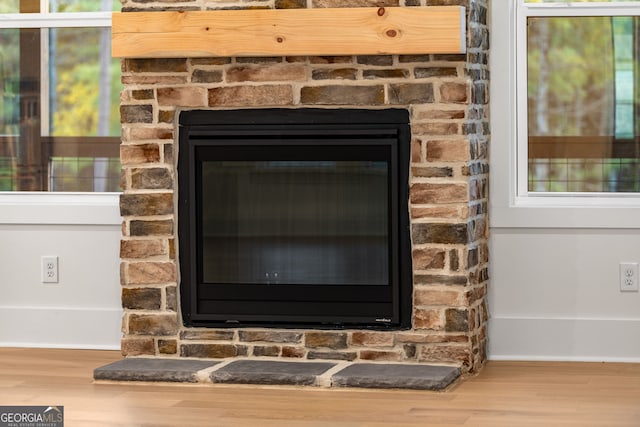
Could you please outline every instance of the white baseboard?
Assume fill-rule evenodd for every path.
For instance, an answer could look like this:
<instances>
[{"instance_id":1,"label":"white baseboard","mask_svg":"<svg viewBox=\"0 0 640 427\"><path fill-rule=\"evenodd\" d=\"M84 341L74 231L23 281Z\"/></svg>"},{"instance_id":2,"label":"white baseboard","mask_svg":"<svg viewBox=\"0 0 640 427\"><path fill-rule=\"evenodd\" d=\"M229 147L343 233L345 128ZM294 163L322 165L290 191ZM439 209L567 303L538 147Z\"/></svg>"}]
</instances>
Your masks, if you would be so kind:
<instances>
[{"instance_id":1,"label":"white baseboard","mask_svg":"<svg viewBox=\"0 0 640 427\"><path fill-rule=\"evenodd\" d=\"M120 349L122 309L89 308L83 309L63 307L0 307L0 347L64 348L75 349L102 349L111 350Z\"/></svg>"},{"instance_id":2,"label":"white baseboard","mask_svg":"<svg viewBox=\"0 0 640 427\"><path fill-rule=\"evenodd\" d=\"M640 319L565 318L521 317L494 316L489 320L488 341L488 356L490 360L567 361L606 362L640 362Z\"/></svg>"}]
</instances>

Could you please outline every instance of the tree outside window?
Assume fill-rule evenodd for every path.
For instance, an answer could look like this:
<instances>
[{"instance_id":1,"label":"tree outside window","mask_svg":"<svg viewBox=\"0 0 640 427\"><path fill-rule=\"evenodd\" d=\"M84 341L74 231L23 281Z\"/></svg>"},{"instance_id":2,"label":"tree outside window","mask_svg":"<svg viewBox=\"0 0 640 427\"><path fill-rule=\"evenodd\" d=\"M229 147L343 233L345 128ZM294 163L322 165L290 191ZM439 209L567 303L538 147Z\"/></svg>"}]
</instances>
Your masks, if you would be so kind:
<instances>
[{"instance_id":1,"label":"tree outside window","mask_svg":"<svg viewBox=\"0 0 640 427\"><path fill-rule=\"evenodd\" d=\"M0 191L119 191L120 168L118 152L120 129L118 107L120 90L119 61L110 58L110 24L93 27L79 27L74 23L68 27L50 28L45 25L39 28L28 27L0 28ZM114 7L112 0L50 0L47 13L75 13L68 19L82 19L98 11L112 11ZM0 13L39 14L40 2L9 2L0 4Z\"/></svg>"},{"instance_id":2,"label":"tree outside window","mask_svg":"<svg viewBox=\"0 0 640 427\"><path fill-rule=\"evenodd\" d=\"M528 146L528 192L640 192L640 90L638 64L640 57L640 18L631 16L536 16L527 18L527 124Z\"/></svg>"}]
</instances>

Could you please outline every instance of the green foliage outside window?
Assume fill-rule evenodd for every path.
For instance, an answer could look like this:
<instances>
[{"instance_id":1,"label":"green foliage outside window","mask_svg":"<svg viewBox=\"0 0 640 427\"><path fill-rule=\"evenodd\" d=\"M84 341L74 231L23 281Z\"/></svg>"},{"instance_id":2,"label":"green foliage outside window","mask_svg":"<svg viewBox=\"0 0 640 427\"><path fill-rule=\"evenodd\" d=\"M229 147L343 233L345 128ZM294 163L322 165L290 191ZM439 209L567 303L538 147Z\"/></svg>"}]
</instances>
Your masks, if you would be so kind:
<instances>
[{"instance_id":1,"label":"green foliage outside window","mask_svg":"<svg viewBox=\"0 0 640 427\"><path fill-rule=\"evenodd\" d=\"M107 30L79 28L68 28L64 29L54 29L56 44L55 55L51 60L54 65L51 69L52 83L55 87L51 101L52 122L50 131L52 136L92 136L101 135L118 136L120 132L119 114L120 72L120 60L110 58L110 53L107 61L109 82L102 82L103 88L110 88L109 93L103 94L109 97L108 102L104 99L100 99L100 56L105 54L100 49L101 31L106 31L105 37L111 37ZM99 118L101 102L109 109L102 114L109 118L108 125L102 127Z\"/></svg>"},{"instance_id":2,"label":"green foliage outside window","mask_svg":"<svg viewBox=\"0 0 640 427\"><path fill-rule=\"evenodd\" d=\"M77 28L28 29L10 28L0 30L0 191L31 190L39 188L23 188L19 177L41 168L42 161L48 162L48 184L42 184L40 189L55 191L119 191L119 158L96 153L96 157L46 157L48 148L43 145L41 158L27 153L31 150L28 145L70 143L63 138L72 138L72 143L92 145L92 138L113 137L116 151L120 130L119 114L120 74L120 61L110 56L110 28ZM49 0L49 12L82 12L119 10L121 2L109 0ZM0 1L0 13L18 13L20 5L18 1ZM40 68L40 62L50 65L43 76Z\"/></svg>"},{"instance_id":3,"label":"green foliage outside window","mask_svg":"<svg viewBox=\"0 0 640 427\"><path fill-rule=\"evenodd\" d=\"M632 17L599 17L544 17L528 19L527 81L528 103L529 170L529 191L560 192L640 192L640 137L638 116L640 103L638 60L640 56L640 19Z\"/></svg>"},{"instance_id":4,"label":"green foliage outside window","mask_svg":"<svg viewBox=\"0 0 640 427\"><path fill-rule=\"evenodd\" d=\"M49 7L47 12L85 12L108 11L119 11L121 7L120 0L49 0ZM0 13L20 13L20 0L2 0L0 3Z\"/></svg>"}]
</instances>

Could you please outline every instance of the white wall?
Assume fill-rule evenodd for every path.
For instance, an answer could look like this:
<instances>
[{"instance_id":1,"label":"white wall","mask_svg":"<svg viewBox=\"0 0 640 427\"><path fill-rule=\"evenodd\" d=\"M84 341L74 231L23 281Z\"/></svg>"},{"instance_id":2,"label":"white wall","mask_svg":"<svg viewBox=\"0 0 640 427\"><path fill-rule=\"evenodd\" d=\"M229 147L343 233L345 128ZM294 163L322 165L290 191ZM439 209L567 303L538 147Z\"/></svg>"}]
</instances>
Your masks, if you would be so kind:
<instances>
[{"instance_id":1,"label":"white wall","mask_svg":"<svg viewBox=\"0 0 640 427\"><path fill-rule=\"evenodd\" d=\"M119 267L119 244L121 229L116 196L111 196L105 206L89 206L82 204L49 203L33 206L15 203L15 197L10 203L0 203L0 346L87 348L118 349L120 345L121 314ZM59 284L44 284L41 279L41 258L44 254L59 256ZM56 211L66 211L65 215L57 215ZM6 214L15 210L16 215Z\"/></svg>"},{"instance_id":2,"label":"white wall","mask_svg":"<svg viewBox=\"0 0 640 427\"><path fill-rule=\"evenodd\" d=\"M619 292L619 262L640 262L640 230L599 229L557 229L493 228L491 236L491 276L489 296L490 323L489 334L489 351L491 359L530 360L599 360L640 361L640 292Z\"/></svg>"}]
</instances>

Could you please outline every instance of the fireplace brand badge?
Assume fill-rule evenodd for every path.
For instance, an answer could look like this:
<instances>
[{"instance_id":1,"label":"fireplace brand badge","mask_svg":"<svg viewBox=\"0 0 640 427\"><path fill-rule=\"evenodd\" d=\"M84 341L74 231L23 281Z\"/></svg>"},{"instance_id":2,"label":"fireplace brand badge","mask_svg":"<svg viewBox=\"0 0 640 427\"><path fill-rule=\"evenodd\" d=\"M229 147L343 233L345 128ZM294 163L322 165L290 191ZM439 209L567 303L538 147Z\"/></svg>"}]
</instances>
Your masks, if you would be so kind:
<instances>
[{"instance_id":1,"label":"fireplace brand badge","mask_svg":"<svg viewBox=\"0 0 640 427\"><path fill-rule=\"evenodd\" d=\"M64 406L0 406L0 427L64 427Z\"/></svg>"}]
</instances>

